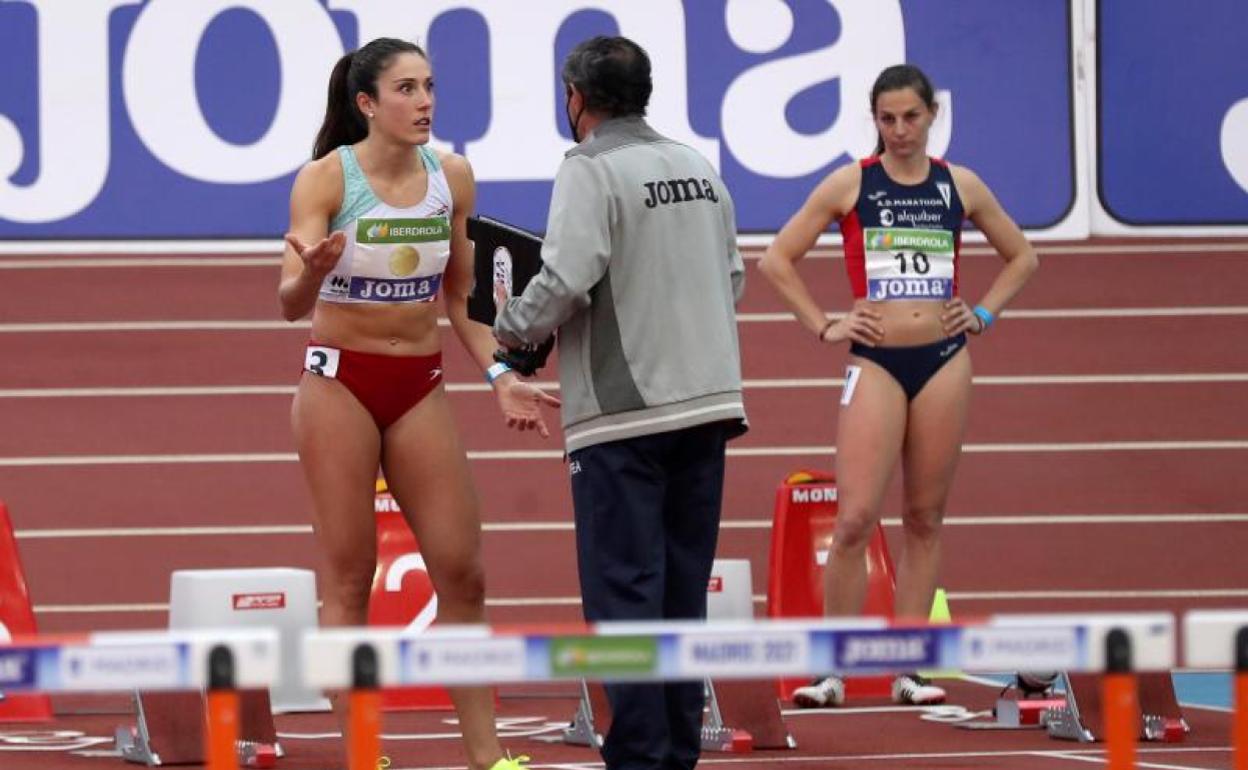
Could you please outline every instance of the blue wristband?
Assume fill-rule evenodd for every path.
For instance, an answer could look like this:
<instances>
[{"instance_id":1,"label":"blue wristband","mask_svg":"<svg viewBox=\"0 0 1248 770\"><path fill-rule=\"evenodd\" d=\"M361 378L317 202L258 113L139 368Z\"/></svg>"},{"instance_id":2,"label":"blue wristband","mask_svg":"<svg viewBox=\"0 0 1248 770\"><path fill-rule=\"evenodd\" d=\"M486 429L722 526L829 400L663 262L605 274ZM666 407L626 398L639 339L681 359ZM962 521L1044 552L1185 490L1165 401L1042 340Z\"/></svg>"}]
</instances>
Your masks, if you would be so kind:
<instances>
[{"instance_id":1,"label":"blue wristband","mask_svg":"<svg viewBox=\"0 0 1248 770\"><path fill-rule=\"evenodd\" d=\"M512 371L511 367L504 363L500 362L496 362L487 368L485 375L485 381L492 385L499 377L508 372Z\"/></svg>"},{"instance_id":2,"label":"blue wristband","mask_svg":"<svg viewBox=\"0 0 1248 770\"><path fill-rule=\"evenodd\" d=\"M973 314L979 318L982 323L982 330L986 330L991 326L995 319L994 315L988 310L981 305L978 305L973 308Z\"/></svg>"}]
</instances>

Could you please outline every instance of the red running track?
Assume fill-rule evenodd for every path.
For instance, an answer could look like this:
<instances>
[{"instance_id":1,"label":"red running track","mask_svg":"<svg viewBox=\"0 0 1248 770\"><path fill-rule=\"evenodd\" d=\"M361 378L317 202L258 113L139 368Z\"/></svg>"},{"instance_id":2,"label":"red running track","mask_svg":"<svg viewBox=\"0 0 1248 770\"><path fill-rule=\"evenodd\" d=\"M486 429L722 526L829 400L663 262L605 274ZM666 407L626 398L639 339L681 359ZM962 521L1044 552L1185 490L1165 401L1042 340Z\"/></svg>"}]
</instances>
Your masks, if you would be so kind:
<instances>
[{"instance_id":1,"label":"red running track","mask_svg":"<svg viewBox=\"0 0 1248 770\"><path fill-rule=\"evenodd\" d=\"M977 381L966 449L950 504L943 584L956 614L1243 607L1248 604L1248 567L1241 554L1248 530L1243 468L1248 457L1247 245L1228 241L1089 241L1044 246L1038 277L990 335L971 342ZM162 627L170 572L182 568L317 566L286 414L308 329L276 320L276 258L244 257L107 260L108 268L70 258L0 258L0 273L8 288L0 319L0 497L10 505L41 631ZM557 436L547 441L507 432L472 366L448 333L447 376L483 502L491 618L498 622L576 619L578 612L569 496ZM842 352L822 348L794 325L750 262L749 288L739 312L751 432L732 445L720 555L751 559L757 595L762 593L775 484L796 467L831 467ZM908 755L930 751L943 757L898 759L895 765L933 767L1050 767L1061 758L1015 755L953 756L983 747L998 753L1016 744L929 726L910 715L897 715ZM888 752L837 732L843 722L801 715L790 719L809 759ZM840 259L812 258L800 266L827 308L847 305ZM973 255L966 259L963 292L976 297L995 273L993 258ZM1157 760L1192 767L1226 766L1228 754L1215 751ZM453 741L418 763L400 750L396 767L456 762ZM552 761L589 761L521 742L518 747ZM1210 718L1201 746L1225 746L1225 732ZM1047 740L1032 741L1028 750L1055 750Z\"/></svg>"}]
</instances>

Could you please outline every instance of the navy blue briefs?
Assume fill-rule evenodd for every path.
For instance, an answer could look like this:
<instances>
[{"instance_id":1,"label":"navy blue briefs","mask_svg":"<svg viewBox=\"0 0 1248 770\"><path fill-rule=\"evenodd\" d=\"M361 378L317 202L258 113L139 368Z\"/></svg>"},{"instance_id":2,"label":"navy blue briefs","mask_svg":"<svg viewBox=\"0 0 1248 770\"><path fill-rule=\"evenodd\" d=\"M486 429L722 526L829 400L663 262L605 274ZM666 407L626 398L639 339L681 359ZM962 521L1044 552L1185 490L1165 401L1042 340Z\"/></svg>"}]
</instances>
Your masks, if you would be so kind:
<instances>
[{"instance_id":1,"label":"navy blue briefs","mask_svg":"<svg viewBox=\"0 0 1248 770\"><path fill-rule=\"evenodd\" d=\"M966 333L925 345L901 347L871 347L855 342L851 343L850 353L876 363L886 370L901 386L908 399L912 401L934 375L966 345Z\"/></svg>"}]
</instances>

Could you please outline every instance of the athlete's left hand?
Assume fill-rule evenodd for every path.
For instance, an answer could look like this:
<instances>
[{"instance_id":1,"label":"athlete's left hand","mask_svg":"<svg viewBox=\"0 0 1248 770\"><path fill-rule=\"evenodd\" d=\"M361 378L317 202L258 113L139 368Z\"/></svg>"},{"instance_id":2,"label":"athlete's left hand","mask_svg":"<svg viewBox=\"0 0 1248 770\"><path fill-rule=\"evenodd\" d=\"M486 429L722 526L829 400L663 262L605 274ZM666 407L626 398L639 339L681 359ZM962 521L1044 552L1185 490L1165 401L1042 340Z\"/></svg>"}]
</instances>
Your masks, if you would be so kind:
<instances>
[{"instance_id":1,"label":"athlete's left hand","mask_svg":"<svg viewBox=\"0 0 1248 770\"><path fill-rule=\"evenodd\" d=\"M945 303L941 318L946 336L954 336L963 332L967 332L976 335L980 334L983 330L982 322L959 296Z\"/></svg>"},{"instance_id":2,"label":"athlete's left hand","mask_svg":"<svg viewBox=\"0 0 1248 770\"><path fill-rule=\"evenodd\" d=\"M542 405L558 409L561 405L561 401L535 385L522 381L513 373L506 373L496 381L496 392L508 427L523 431L534 429L544 438L549 437L549 431L541 411Z\"/></svg>"}]
</instances>

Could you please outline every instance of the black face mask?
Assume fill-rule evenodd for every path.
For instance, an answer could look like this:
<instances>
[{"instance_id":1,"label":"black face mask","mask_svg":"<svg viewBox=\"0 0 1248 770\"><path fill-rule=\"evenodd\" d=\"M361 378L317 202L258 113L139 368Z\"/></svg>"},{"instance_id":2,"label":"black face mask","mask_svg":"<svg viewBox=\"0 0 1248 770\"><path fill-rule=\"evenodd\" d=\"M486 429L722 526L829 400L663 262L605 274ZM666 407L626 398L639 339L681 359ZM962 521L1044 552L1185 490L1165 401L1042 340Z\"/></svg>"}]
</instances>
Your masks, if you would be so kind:
<instances>
[{"instance_id":1,"label":"black face mask","mask_svg":"<svg viewBox=\"0 0 1248 770\"><path fill-rule=\"evenodd\" d=\"M578 130L579 119L584 113L584 105L574 118L570 111L570 106L572 94L572 90L570 88L566 90L565 115L568 121L571 134L575 142L579 143L581 140Z\"/></svg>"}]
</instances>

